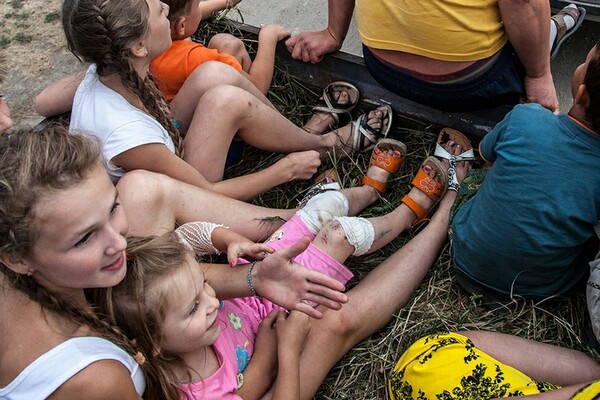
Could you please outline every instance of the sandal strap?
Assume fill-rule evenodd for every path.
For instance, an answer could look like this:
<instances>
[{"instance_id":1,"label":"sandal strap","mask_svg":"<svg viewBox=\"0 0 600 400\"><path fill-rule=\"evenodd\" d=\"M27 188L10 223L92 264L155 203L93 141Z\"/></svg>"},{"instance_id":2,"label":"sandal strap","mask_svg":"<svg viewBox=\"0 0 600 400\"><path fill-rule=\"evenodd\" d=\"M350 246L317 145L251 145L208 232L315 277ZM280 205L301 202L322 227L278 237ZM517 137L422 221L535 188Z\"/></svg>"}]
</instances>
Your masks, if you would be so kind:
<instances>
[{"instance_id":1,"label":"sandal strap","mask_svg":"<svg viewBox=\"0 0 600 400\"><path fill-rule=\"evenodd\" d=\"M475 159L474 153L473 149L469 149L458 155L451 154L439 144L436 144L434 155L435 156L449 160L453 158L457 161L471 161Z\"/></svg>"},{"instance_id":2,"label":"sandal strap","mask_svg":"<svg viewBox=\"0 0 600 400\"><path fill-rule=\"evenodd\" d=\"M345 110L337 109L326 106L316 106L312 108L313 113L314 112L319 112L328 113L332 115L337 125L339 122L339 114L346 112Z\"/></svg>"},{"instance_id":3,"label":"sandal strap","mask_svg":"<svg viewBox=\"0 0 600 400\"><path fill-rule=\"evenodd\" d=\"M352 132L353 142L352 149L362 151L371 149L377 142L377 137L376 137L362 127L363 120L367 120L368 118L366 114L362 114L357 120L353 122L353 134ZM367 144L365 144L365 139L367 140Z\"/></svg>"},{"instance_id":4,"label":"sandal strap","mask_svg":"<svg viewBox=\"0 0 600 400\"><path fill-rule=\"evenodd\" d=\"M362 184L365 185L369 186L373 188L379 192L380 194L384 194L386 191L387 187L387 183L381 182L367 176L364 176L362 180Z\"/></svg>"},{"instance_id":5,"label":"sandal strap","mask_svg":"<svg viewBox=\"0 0 600 400\"><path fill-rule=\"evenodd\" d=\"M423 168L420 168L412 181L412 185L416 187L421 191L426 194L429 198L435 201L439 200L444 191L446 183L441 183L436 181L432 178L429 175Z\"/></svg>"},{"instance_id":6,"label":"sandal strap","mask_svg":"<svg viewBox=\"0 0 600 400\"><path fill-rule=\"evenodd\" d=\"M384 153L380 148L379 145L376 145L371 155L370 164L378 167L390 173L396 173L403 164L406 156L402 153L400 157L396 157L388 153Z\"/></svg>"},{"instance_id":7,"label":"sandal strap","mask_svg":"<svg viewBox=\"0 0 600 400\"><path fill-rule=\"evenodd\" d=\"M448 180L448 189L453 191L458 192L460 188L460 184L457 179L456 172L456 166L457 158L453 157L449 159Z\"/></svg>"},{"instance_id":8,"label":"sandal strap","mask_svg":"<svg viewBox=\"0 0 600 400\"><path fill-rule=\"evenodd\" d=\"M416 224L417 223L427 216L429 210L426 209L422 207L417 203L407 194L402 198L401 202L405 204L415 213L417 217L415 223Z\"/></svg>"},{"instance_id":9,"label":"sandal strap","mask_svg":"<svg viewBox=\"0 0 600 400\"><path fill-rule=\"evenodd\" d=\"M580 12L578 8L567 7L569 8L564 8L558 13L550 17L556 23L557 29L557 34L555 40L556 43L568 30L566 24L564 20L564 16L567 15L571 17L574 20L575 24L580 16Z\"/></svg>"}]
</instances>

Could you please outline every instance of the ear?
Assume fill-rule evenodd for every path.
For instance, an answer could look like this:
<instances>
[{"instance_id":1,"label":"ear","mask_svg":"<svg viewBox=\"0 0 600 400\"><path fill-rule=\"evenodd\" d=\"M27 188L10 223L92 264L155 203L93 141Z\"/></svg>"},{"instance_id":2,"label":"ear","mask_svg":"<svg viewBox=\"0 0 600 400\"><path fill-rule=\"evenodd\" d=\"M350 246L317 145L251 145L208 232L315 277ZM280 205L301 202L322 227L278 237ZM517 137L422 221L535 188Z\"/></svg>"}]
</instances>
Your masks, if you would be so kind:
<instances>
[{"instance_id":1,"label":"ear","mask_svg":"<svg viewBox=\"0 0 600 400\"><path fill-rule=\"evenodd\" d=\"M589 108L590 98L585 84L582 84L578 87L577 92L574 100L574 104L576 104L582 107L585 109Z\"/></svg>"},{"instance_id":2,"label":"ear","mask_svg":"<svg viewBox=\"0 0 600 400\"><path fill-rule=\"evenodd\" d=\"M143 58L147 56L148 54L145 44L142 40L138 42L133 44L129 49L130 53L135 57Z\"/></svg>"},{"instance_id":3,"label":"ear","mask_svg":"<svg viewBox=\"0 0 600 400\"><path fill-rule=\"evenodd\" d=\"M187 20L185 15L178 17L171 25L171 35L173 40L180 40L185 38L185 28Z\"/></svg>"},{"instance_id":4,"label":"ear","mask_svg":"<svg viewBox=\"0 0 600 400\"><path fill-rule=\"evenodd\" d=\"M0 254L0 263L4 265L9 269L14 272L18 274L25 275L31 274L34 270L27 260L23 259L18 260L5 254Z\"/></svg>"}]
</instances>

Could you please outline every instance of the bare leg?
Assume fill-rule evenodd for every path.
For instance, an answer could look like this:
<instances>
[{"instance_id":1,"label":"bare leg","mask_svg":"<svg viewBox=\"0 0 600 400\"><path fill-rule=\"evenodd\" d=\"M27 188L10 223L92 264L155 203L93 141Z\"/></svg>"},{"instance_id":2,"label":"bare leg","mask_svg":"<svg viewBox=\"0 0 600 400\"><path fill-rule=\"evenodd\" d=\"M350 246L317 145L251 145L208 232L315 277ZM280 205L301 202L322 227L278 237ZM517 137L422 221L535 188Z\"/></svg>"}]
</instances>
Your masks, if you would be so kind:
<instances>
[{"instance_id":1,"label":"bare leg","mask_svg":"<svg viewBox=\"0 0 600 400\"><path fill-rule=\"evenodd\" d=\"M351 290L347 293L349 300L339 311L321 309L324 315L322 319L312 321L312 327L304 350L301 356L300 366L302 386L301 398L310 400L329 371L341 357L357 343L383 327L392 317L410 298L437 257L447 237L449 211L455 196L455 192L450 192L445 197L429 223L420 233L402 248L379 265Z\"/></svg>"},{"instance_id":2,"label":"bare leg","mask_svg":"<svg viewBox=\"0 0 600 400\"><path fill-rule=\"evenodd\" d=\"M273 106L263 93L259 90L245 77L233 68L221 62L213 62L209 61L197 67L187 79L170 105L173 116L180 122L181 126L180 130L185 133L188 129L192 120L197 105L201 97L211 88L222 85L231 85L242 89L248 92L261 102L274 109ZM331 127L335 121L332 115L328 113L315 113L303 128L312 134L321 134ZM342 92L338 101L344 105L344 98L348 98L347 92Z\"/></svg>"},{"instance_id":3,"label":"bare leg","mask_svg":"<svg viewBox=\"0 0 600 400\"><path fill-rule=\"evenodd\" d=\"M185 142L185 160L201 172L208 180L213 182L221 180L227 152L233 138L236 133L245 141L255 147L271 152L286 153L308 150L317 150L322 158L333 148L349 150L347 143L351 142L352 128L351 124L336 131L319 136L310 134L295 125L275 110L261 102L250 93L234 86L218 86L207 91L198 102ZM381 127L381 111L372 111L370 115L369 124L375 128Z\"/></svg>"},{"instance_id":4,"label":"bare leg","mask_svg":"<svg viewBox=\"0 0 600 400\"><path fill-rule=\"evenodd\" d=\"M324 318L314 321L304 350L301 356L300 367L302 386L301 398L310 400L329 371L341 357L357 343L382 328L400 308L405 305L421 282L438 255L447 239L450 209L456 197L456 192L449 190L441 201L437 210L426 227L402 248L379 265L351 290L347 294L350 301L337 311L322 309ZM460 182L470 167L470 163L461 162L457 164L457 175ZM458 145L452 151L458 151Z\"/></svg>"},{"instance_id":5,"label":"bare leg","mask_svg":"<svg viewBox=\"0 0 600 400\"><path fill-rule=\"evenodd\" d=\"M192 74L188 77L175 97L170 104L170 107L174 117L180 121L181 126L180 130L185 133L188 129L198 103L202 96L211 88L221 85L231 85L243 89L249 93L262 103L272 108L273 106L265 96L249 81L235 69L223 63L215 61L210 61L204 63L195 69ZM221 110L215 115L219 115L227 112L227 108Z\"/></svg>"},{"instance_id":6,"label":"bare leg","mask_svg":"<svg viewBox=\"0 0 600 400\"><path fill-rule=\"evenodd\" d=\"M161 234L174 229L175 225L193 221L207 221L224 224L239 233L255 241L262 241L282 224L282 219L290 219L296 210L267 209L232 199L198 187L186 184L163 175L140 170L130 172L120 179L117 185L120 200L127 213L130 225L129 235L152 235Z\"/></svg>"},{"instance_id":7,"label":"bare leg","mask_svg":"<svg viewBox=\"0 0 600 400\"><path fill-rule=\"evenodd\" d=\"M407 206L402 202L395 210L383 216L368 219L372 225L375 233L374 241L366 254L374 252L387 244L403 232L411 227L416 219L416 214ZM355 247L348 240L346 234L338 221L331 221L324 226L313 241L316 246L341 263L345 262L347 258L355 252ZM433 205L434 201L418 189L413 187L410 194L424 209L428 209ZM427 171L433 179L439 180L435 171L431 169ZM363 189L370 189L375 192L370 186L362 186ZM348 202L352 205L352 200Z\"/></svg>"},{"instance_id":8,"label":"bare leg","mask_svg":"<svg viewBox=\"0 0 600 400\"><path fill-rule=\"evenodd\" d=\"M505 364L513 367L539 382L549 382L563 386L578 384L600 379L600 364L596 361L581 352L521 338L516 336L484 331L459 332L468 337L481 350Z\"/></svg>"}]
</instances>

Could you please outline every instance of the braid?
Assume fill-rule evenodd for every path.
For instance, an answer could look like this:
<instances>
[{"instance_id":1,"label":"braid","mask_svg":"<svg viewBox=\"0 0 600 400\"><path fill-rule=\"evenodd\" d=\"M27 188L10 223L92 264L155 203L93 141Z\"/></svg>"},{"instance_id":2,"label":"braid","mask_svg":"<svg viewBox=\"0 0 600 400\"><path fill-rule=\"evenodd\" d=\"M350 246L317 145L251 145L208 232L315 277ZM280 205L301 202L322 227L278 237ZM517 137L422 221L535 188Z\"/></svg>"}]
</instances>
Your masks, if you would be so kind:
<instances>
[{"instance_id":1,"label":"braid","mask_svg":"<svg viewBox=\"0 0 600 400\"><path fill-rule=\"evenodd\" d=\"M43 310L53 312L78 324L88 326L99 336L110 341L133 356L137 354L135 344L128 339L117 327L112 325L105 319L100 317L93 311L88 311L82 310L80 306L69 300L56 296L50 292L44 287L36 283L32 277L20 275L6 268L2 271L9 279L14 288L24 293L32 300L40 304Z\"/></svg>"},{"instance_id":2,"label":"braid","mask_svg":"<svg viewBox=\"0 0 600 400\"><path fill-rule=\"evenodd\" d=\"M126 88L130 90L139 97L148 113L158 121L166 130L174 143L177 155L182 158L184 154L183 140L182 136L174 125L170 110L164 98L161 93L156 87L152 78L148 75L146 79L142 80L136 71L132 69L127 59L122 61L125 67L121 70L120 74L122 81Z\"/></svg>"},{"instance_id":3,"label":"braid","mask_svg":"<svg viewBox=\"0 0 600 400\"><path fill-rule=\"evenodd\" d=\"M148 6L145 0L65 0L63 7L63 25L69 48L77 57L84 61L96 64L96 70L99 76L118 74L124 86L133 93L138 96L147 112L161 124L169 135L173 142L178 156L183 158L183 138L174 125L170 111L166 102L150 76L143 80L132 67L129 60L131 45L137 40L144 37L148 30Z\"/></svg>"}]
</instances>

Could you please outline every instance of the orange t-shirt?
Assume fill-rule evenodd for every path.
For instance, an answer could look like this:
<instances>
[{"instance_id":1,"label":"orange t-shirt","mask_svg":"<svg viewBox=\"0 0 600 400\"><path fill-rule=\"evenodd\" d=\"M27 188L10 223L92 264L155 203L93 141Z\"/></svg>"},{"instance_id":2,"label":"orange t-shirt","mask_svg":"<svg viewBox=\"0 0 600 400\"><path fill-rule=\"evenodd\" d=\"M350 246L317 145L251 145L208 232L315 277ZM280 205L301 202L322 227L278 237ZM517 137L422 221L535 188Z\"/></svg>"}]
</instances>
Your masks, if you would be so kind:
<instances>
[{"instance_id":1,"label":"orange t-shirt","mask_svg":"<svg viewBox=\"0 0 600 400\"><path fill-rule=\"evenodd\" d=\"M216 50L207 48L200 44L187 40L178 40L173 42L170 48L152 61L150 69L158 87L169 102L173 99L187 78L193 71L198 66L207 61L219 61L227 64L239 71L243 70L236 58L228 54L220 53Z\"/></svg>"}]
</instances>

